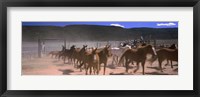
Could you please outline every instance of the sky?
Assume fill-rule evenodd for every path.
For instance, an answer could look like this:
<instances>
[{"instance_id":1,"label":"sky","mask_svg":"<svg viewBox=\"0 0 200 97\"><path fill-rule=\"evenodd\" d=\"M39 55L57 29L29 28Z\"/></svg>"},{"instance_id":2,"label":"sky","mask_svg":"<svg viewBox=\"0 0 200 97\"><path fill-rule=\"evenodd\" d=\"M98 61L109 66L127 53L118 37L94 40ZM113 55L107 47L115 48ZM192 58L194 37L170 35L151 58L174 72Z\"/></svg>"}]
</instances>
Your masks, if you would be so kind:
<instances>
[{"instance_id":1,"label":"sky","mask_svg":"<svg viewBox=\"0 0 200 97\"><path fill-rule=\"evenodd\" d=\"M22 26L61 26L61 27L69 25L83 25L81 24L88 25L97 25L112 26L116 26L124 28L139 28L143 27L154 28L178 28L178 22L176 21L171 21L169 22L22 22Z\"/></svg>"}]
</instances>

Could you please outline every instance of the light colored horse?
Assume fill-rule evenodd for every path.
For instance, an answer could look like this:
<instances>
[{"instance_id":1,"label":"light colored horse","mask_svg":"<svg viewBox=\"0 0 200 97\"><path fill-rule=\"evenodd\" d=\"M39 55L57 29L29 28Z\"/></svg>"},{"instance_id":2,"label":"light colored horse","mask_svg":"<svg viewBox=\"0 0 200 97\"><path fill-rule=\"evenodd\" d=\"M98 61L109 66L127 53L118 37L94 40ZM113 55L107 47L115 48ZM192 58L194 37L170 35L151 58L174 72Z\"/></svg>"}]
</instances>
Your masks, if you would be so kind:
<instances>
[{"instance_id":1,"label":"light colored horse","mask_svg":"<svg viewBox=\"0 0 200 97\"><path fill-rule=\"evenodd\" d=\"M129 49L124 52L120 59L119 63L121 63L121 61L124 57L125 59L126 72L128 72L129 66L130 63L134 61L134 62L138 63L137 64L136 63L137 67L134 71L135 73L139 68L139 63L141 63L142 67L143 76L145 73L145 63L147 58L147 54L151 54L153 55L152 57L156 55L157 55L155 49L152 45L144 45L146 46L141 46L135 49Z\"/></svg>"}]
</instances>

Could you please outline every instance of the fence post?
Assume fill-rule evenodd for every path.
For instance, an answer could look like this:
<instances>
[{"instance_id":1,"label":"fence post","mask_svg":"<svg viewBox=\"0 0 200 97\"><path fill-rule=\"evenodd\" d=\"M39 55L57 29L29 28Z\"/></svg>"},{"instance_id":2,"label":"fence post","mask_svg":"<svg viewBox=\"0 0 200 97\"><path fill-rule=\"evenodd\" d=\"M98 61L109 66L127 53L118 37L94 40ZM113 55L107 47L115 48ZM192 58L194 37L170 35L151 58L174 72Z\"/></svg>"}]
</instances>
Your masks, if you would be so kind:
<instances>
[{"instance_id":1,"label":"fence post","mask_svg":"<svg viewBox=\"0 0 200 97\"><path fill-rule=\"evenodd\" d=\"M64 45L66 48L66 39L64 39Z\"/></svg>"},{"instance_id":2,"label":"fence post","mask_svg":"<svg viewBox=\"0 0 200 97\"><path fill-rule=\"evenodd\" d=\"M42 54L41 50L42 46L41 45L41 41L42 40L38 39L38 57L41 58L41 52Z\"/></svg>"},{"instance_id":3,"label":"fence post","mask_svg":"<svg viewBox=\"0 0 200 97\"><path fill-rule=\"evenodd\" d=\"M154 45L156 48L156 39L154 39Z\"/></svg>"}]
</instances>

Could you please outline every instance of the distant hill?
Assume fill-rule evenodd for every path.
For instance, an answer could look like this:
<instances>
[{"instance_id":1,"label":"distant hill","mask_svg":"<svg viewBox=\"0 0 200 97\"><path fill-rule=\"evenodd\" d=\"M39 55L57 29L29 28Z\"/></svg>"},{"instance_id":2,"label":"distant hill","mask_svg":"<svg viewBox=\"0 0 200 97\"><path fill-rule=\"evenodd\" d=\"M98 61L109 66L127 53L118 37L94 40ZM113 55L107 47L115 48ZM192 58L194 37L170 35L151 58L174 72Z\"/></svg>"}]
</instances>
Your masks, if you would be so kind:
<instances>
[{"instance_id":1,"label":"distant hill","mask_svg":"<svg viewBox=\"0 0 200 97\"><path fill-rule=\"evenodd\" d=\"M178 37L178 28L129 28L129 29L118 27L113 26L109 26L89 25L70 25L68 26L63 27L55 26L23 26L22 29L22 40L25 41L37 41L38 38L45 39L61 39L65 38L68 41L85 41L83 40L92 41L96 41L94 40L103 41L122 40L136 39L143 35L144 39L177 39Z\"/></svg>"}]
</instances>

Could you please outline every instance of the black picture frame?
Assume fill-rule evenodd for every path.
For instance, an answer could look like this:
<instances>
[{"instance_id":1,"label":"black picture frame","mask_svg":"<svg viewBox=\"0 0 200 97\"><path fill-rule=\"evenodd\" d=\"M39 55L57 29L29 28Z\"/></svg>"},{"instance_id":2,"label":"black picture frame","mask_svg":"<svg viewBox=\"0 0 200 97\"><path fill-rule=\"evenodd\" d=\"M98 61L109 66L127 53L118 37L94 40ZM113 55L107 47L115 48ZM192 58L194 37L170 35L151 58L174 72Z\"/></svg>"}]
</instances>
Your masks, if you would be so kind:
<instances>
[{"instance_id":1,"label":"black picture frame","mask_svg":"<svg viewBox=\"0 0 200 97\"><path fill-rule=\"evenodd\" d=\"M1 97L83 97L90 96L90 97L94 96L101 97L99 96L114 97L199 97L200 93L199 89L200 83L199 85L200 77L200 68L198 59L199 57L199 44L200 38L199 40L200 35L198 34L200 30L200 0L1 0L0 3L0 56L0 92ZM67 7L65 6L78 7L89 7L87 6L94 7L129 7L193 7L193 12L194 16L193 23L194 23L193 30L194 37L193 38L194 49L193 56L194 57L193 62L194 60L193 66L194 64L193 73L193 85L194 89L192 90L116 90L118 91L112 90L71 90L65 91L51 90L36 90L38 91L32 90L34 91L28 90L7 90L7 35L7 7Z\"/></svg>"}]
</instances>

